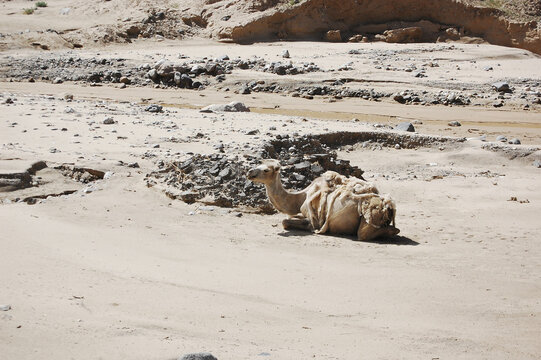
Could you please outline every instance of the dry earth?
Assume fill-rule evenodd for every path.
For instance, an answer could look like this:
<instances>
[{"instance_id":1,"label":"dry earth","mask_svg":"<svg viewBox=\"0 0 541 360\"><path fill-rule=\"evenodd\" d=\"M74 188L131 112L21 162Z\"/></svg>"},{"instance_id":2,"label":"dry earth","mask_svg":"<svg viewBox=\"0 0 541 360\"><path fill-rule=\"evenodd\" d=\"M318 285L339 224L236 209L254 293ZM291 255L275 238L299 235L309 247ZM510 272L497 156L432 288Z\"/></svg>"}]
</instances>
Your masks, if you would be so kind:
<instances>
[{"instance_id":1,"label":"dry earth","mask_svg":"<svg viewBox=\"0 0 541 360\"><path fill-rule=\"evenodd\" d=\"M38 356L54 359L173 359L188 352L210 351L219 359L538 359L540 355L541 304L540 193L541 130L539 56L524 50L481 44L366 44L306 42L257 43L249 46L219 43L206 40L136 40L129 45L46 51L11 47L0 54L0 184L12 184L0 193L0 306L11 305L0 312L0 346L3 359L29 359ZM326 236L281 230L282 214L262 215L247 210L171 199L163 193L169 186L147 175L201 154L237 161L255 162L268 141L337 132L362 134L364 140L324 149L364 171L364 176L397 201L399 237L366 243L347 237ZM173 62L206 62L226 54L232 59L257 57L268 62L314 63L321 70L295 75L282 75L253 68L233 68L221 82L211 75L197 75L203 86L198 89L181 89L166 83L148 81L138 67L165 58ZM53 84L46 68L34 75L22 72L24 63L67 58L123 60L123 67L114 67L132 80L124 89L119 82L79 80ZM393 99L401 91L435 97L442 94L468 97L470 105L402 104ZM305 94L296 88L321 86L349 78L338 88L389 94L379 98ZM243 101L252 112L199 112L203 106ZM278 86L280 90L242 92L254 79ZM417 135L392 129L401 122L412 122ZM425 68L426 77L416 77L407 68L421 68L430 61L439 65ZM513 92L499 93L490 84L507 81ZM495 140L500 135L521 140L520 145ZM146 112L148 104L162 104L162 112ZM261 194L264 190L253 185L245 196ZM285 61L281 55L286 48L292 56ZM86 68L76 66L71 71L82 74ZM463 126L448 126L449 121L459 121ZM218 188L226 183L213 176ZM31 166L41 159L48 166Z\"/></svg>"}]
</instances>

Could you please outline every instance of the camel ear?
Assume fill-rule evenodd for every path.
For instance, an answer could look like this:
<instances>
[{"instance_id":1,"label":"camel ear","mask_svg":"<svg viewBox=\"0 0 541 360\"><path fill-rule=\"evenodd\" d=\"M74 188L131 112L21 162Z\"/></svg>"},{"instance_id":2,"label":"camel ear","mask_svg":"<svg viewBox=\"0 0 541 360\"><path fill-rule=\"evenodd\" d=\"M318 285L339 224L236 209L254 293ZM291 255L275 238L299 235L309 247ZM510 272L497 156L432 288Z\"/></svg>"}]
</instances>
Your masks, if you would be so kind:
<instances>
[{"instance_id":1,"label":"camel ear","mask_svg":"<svg viewBox=\"0 0 541 360\"><path fill-rule=\"evenodd\" d=\"M263 164L269 167L274 172L276 172L280 170L281 166L279 162L279 161L272 159L264 161L263 160Z\"/></svg>"}]
</instances>

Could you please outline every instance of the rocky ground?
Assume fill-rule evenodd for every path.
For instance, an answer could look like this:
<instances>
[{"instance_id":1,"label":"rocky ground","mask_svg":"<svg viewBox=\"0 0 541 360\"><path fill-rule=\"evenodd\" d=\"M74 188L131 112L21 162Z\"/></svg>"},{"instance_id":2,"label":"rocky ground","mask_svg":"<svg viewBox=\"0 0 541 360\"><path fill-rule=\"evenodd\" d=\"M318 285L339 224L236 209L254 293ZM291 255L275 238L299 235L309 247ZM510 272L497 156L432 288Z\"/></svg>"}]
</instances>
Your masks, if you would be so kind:
<instances>
[{"instance_id":1,"label":"rocky ground","mask_svg":"<svg viewBox=\"0 0 541 360\"><path fill-rule=\"evenodd\" d=\"M279 93L311 99L315 96L323 96L335 100L346 98L358 98L374 101L389 100L403 104L422 105L506 106L539 109L541 102L541 85L537 77L490 76L500 64L496 61L488 65L478 65L476 59L436 60L438 56L446 56L464 50L454 45L419 46L415 49L380 49L370 46L360 50L355 47L340 56L351 61L335 67L324 66L328 61L317 59L322 57L317 55L309 61L293 61L287 49L282 50L281 60L270 60L257 56L246 58L237 57L232 59L226 54L216 57L191 57L181 54L172 59L169 55L154 62L155 56L149 57L144 64L134 59L103 57L82 57L70 52L53 56L33 55L26 56L6 55L0 61L0 76L10 80L23 82L48 81L55 83L70 81L96 86L102 84L118 84L122 87L129 86L144 86L201 90L208 88L226 92L231 91L245 95L258 92ZM404 80L398 82L397 91L383 91L377 88L382 80L362 78L363 73L384 73L387 78L398 72ZM427 85L424 89L410 88L409 77L424 79L418 83ZM258 77L254 72L270 73L264 80L243 80L247 77ZM456 74L457 78L450 82L442 80L441 72ZM488 82L480 84L469 78L471 72L478 73L473 76L485 78ZM301 76L312 73L316 76L308 77ZM440 63L444 70L439 72ZM529 55L525 54L523 59L528 59ZM460 76L462 70L465 74Z\"/></svg>"}]
</instances>

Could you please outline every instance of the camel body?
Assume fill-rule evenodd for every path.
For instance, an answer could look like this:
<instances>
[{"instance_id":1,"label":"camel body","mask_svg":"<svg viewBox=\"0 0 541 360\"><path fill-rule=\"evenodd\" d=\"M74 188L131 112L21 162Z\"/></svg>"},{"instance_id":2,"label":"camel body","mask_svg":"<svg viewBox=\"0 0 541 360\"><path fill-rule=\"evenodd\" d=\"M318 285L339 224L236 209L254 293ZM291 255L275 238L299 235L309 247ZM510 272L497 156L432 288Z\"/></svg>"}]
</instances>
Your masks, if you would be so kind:
<instances>
[{"instance_id":1,"label":"camel body","mask_svg":"<svg viewBox=\"0 0 541 360\"><path fill-rule=\"evenodd\" d=\"M346 177L332 171L328 171L316 179L306 188L297 192L289 192L283 188L280 178L280 163L275 160L269 160L248 172L248 179L265 184L267 195L272 204L281 212L288 214L290 218L283 220L284 229L296 229L313 231L320 234L326 233L356 235L359 240L367 241L382 236L392 236L398 234L399 230L395 226L395 205L388 195L380 195L375 186L363 180L353 177Z\"/></svg>"}]
</instances>

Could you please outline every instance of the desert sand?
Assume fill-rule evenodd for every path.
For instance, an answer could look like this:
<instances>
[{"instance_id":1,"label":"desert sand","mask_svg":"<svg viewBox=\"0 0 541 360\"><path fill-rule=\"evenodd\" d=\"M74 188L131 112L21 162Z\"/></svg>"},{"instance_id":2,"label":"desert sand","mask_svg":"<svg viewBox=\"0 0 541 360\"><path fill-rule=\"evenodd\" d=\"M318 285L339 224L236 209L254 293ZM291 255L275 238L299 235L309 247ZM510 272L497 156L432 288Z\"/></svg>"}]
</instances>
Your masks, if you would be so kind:
<instances>
[{"instance_id":1,"label":"desert sand","mask_svg":"<svg viewBox=\"0 0 541 360\"><path fill-rule=\"evenodd\" d=\"M0 54L4 77L0 83L0 177L24 172L38 160L48 165L34 173L27 187L0 191L0 304L11 308L0 312L0 359L175 359L184 354L205 351L221 359L538 359L541 355L541 249L539 242L541 203L539 162L541 157L541 105L530 102L541 89L541 57L527 51L484 44L420 44L289 42L256 43L251 45L226 44L206 39L167 40L139 39L130 44L47 51L13 47ZM405 143L388 146L371 140L335 147L336 157L364 170L363 176L396 201L398 237L362 243L349 236L319 235L282 229L283 214L260 214L255 209L223 207L196 202L190 204L166 196L163 184L154 184L147 176L171 162L183 161L195 154L254 157L266 141L289 135L294 138L341 131L400 134ZM220 84L211 79L204 90L181 89L142 82L121 88L119 83L90 84L84 80L59 83L11 75L6 63L51 58L123 58L132 66L186 56L186 61L223 56L246 59L255 56L270 61L280 61L286 48L294 63L311 61L325 71L283 76L252 70L234 70ZM349 86L390 93L404 91L453 92L473 98L470 105L405 105L386 97L379 100L330 96L292 97L292 88L343 78L358 79ZM414 77L411 72L374 69L374 59L387 53L383 61L400 68L436 60L440 66L427 69L428 77ZM412 122L418 135L450 137L449 142L407 147L410 134L393 128L401 122ZM240 88L252 79L282 84L285 91L241 93ZM211 104L223 104L241 100L252 111L202 113L200 109ZM491 83L506 80L514 87L512 94L497 94ZM77 182L73 167L100 175ZM499 135L520 139L521 145L497 141ZM162 112L144 111L149 104L161 104ZM261 195L265 189L259 185L249 191ZM504 106L492 105L502 95ZM350 70L336 70L350 61ZM463 126L448 126L449 121L458 121Z\"/></svg>"}]
</instances>

